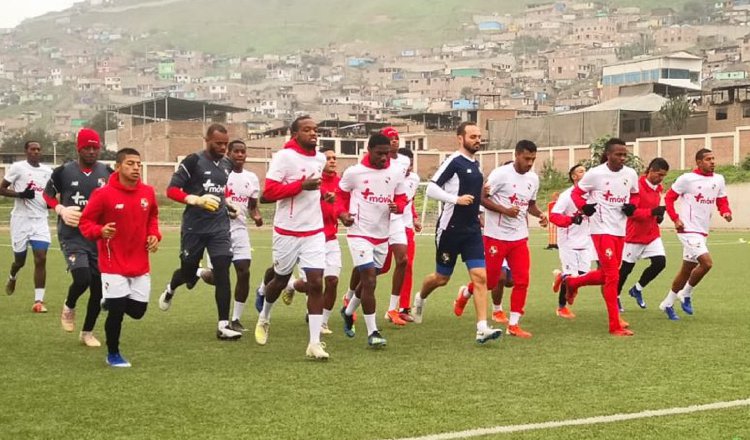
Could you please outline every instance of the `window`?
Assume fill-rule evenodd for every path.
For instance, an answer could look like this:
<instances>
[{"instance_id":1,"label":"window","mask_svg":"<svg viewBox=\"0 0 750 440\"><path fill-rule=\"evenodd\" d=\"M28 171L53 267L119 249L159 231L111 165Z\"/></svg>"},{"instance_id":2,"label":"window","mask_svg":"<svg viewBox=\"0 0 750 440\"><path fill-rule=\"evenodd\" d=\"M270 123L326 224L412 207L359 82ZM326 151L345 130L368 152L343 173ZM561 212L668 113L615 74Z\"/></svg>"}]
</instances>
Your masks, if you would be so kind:
<instances>
[{"instance_id":1,"label":"window","mask_svg":"<svg viewBox=\"0 0 750 440\"><path fill-rule=\"evenodd\" d=\"M357 153L357 146L356 141L352 140L342 140L341 143L341 154L346 155L356 155Z\"/></svg>"},{"instance_id":2,"label":"window","mask_svg":"<svg viewBox=\"0 0 750 440\"><path fill-rule=\"evenodd\" d=\"M622 121L622 129L623 133L631 133L635 131L635 121L633 120L626 120Z\"/></svg>"},{"instance_id":3,"label":"window","mask_svg":"<svg viewBox=\"0 0 750 440\"><path fill-rule=\"evenodd\" d=\"M741 117L746 118L750 118L750 105L746 105L742 107L743 116Z\"/></svg>"},{"instance_id":4,"label":"window","mask_svg":"<svg viewBox=\"0 0 750 440\"><path fill-rule=\"evenodd\" d=\"M651 129L650 125L651 121L650 118L641 118L639 122L640 128L640 132L643 133L650 133Z\"/></svg>"},{"instance_id":5,"label":"window","mask_svg":"<svg viewBox=\"0 0 750 440\"><path fill-rule=\"evenodd\" d=\"M560 74L562 73L563 67L559 66L558 68L557 66L557 73Z\"/></svg>"},{"instance_id":6,"label":"window","mask_svg":"<svg viewBox=\"0 0 750 440\"><path fill-rule=\"evenodd\" d=\"M716 108L715 116L715 120L725 120L728 118L727 109L726 107L718 107L720 108Z\"/></svg>"}]
</instances>

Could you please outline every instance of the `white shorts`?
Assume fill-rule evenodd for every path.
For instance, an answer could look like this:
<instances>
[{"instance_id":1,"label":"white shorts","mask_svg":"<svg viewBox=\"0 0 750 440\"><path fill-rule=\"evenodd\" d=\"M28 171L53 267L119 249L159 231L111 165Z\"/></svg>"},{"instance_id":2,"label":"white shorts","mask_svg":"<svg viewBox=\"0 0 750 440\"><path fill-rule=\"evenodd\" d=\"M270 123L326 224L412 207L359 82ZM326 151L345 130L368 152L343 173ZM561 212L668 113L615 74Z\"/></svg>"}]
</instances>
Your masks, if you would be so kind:
<instances>
[{"instance_id":1,"label":"white shorts","mask_svg":"<svg viewBox=\"0 0 750 440\"><path fill-rule=\"evenodd\" d=\"M677 234L679 239L683 246L683 260L688 262L697 263L700 256L709 253L706 241L706 237L697 233L680 233L682 234Z\"/></svg>"},{"instance_id":2,"label":"white shorts","mask_svg":"<svg viewBox=\"0 0 750 440\"><path fill-rule=\"evenodd\" d=\"M10 222L10 226L12 249L14 253L20 253L25 252L30 241L38 241L47 243L51 243L51 236L48 224L47 218L34 218L18 216L11 216Z\"/></svg>"},{"instance_id":3,"label":"white shorts","mask_svg":"<svg viewBox=\"0 0 750 440\"><path fill-rule=\"evenodd\" d=\"M637 260L650 258L656 256L666 256L665 249L661 238L660 237L647 244L627 243L624 244L622 260L629 263L635 263Z\"/></svg>"},{"instance_id":4,"label":"white shorts","mask_svg":"<svg viewBox=\"0 0 750 440\"><path fill-rule=\"evenodd\" d=\"M407 238L402 216L400 214L399 216L391 218L390 223L388 245L407 245Z\"/></svg>"},{"instance_id":5,"label":"white shorts","mask_svg":"<svg viewBox=\"0 0 750 440\"><path fill-rule=\"evenodd\" d=\"M384 242L379 244L375 244L363 238L357 237L347 237L348 246L352 257L354 268L373 263L376 268L382 268L388 251L388 242Z\"/></svg>"},{"instance_id":6,"label":"white shorts","mask_svg":"<svg viewBox=\"0 0 750 440\"><path fill-rule=\"evenodd\" d=\"M325 270L325 237L322 232L309 236L302 237L282 235L274 231L272 243L272 254L274 271L280 275L287 275L292 274L295 264L299 263L300 268Z\"/></svg>"},{"instance_id":7,"label":"white shorts","mask_svg":"<svg viewBox=\"0 0 750 440\"><path fill-rule=\"evenodd\" d=\"M330 240L325 242L325 261L326 265L323 276L326 277L339 277L342 267L341 250L338 239ZM299 271L299 278L304 281L306 281L306 273L300 266Z\"/></svg>"},{"instance_id":8,"label":"white shorts","mask_svg":"<svg viewBox=\"0 0 750 440\"><path fill-rule=\"evenodd\" d=\"M149 302L151 283L150 274L146 274L138 277L127 277L120 275L103 273L101 276L103 298L108 299L122 298L126 297L140 302L147 303Z\"/></svg>"},{"instance_id":9,"label":"white shorts","mask_svg":"<svg viewBox=\"0 0 750 440\"><path fill-rule=\"evenodd\" d=\"M251 246L248 231L246 228L237 228L230 231L231 245L231 250L233 254L232 261L247 260L252 260L251 250Z\"/></svg>"},{"instance_id":10,"label":"white shorts","mask_svg":"<svg viewBox=\"0 0 750 440\"><path fill-rule=\"evenodd\" d=\"M563 247L559 247L559 256L561 263L562 273L566 275L577 275L580 273L585 273L590 271L591 269L592 262L597 260L595 252L592 248L582 249L570 249Z\"/></svg>"}]
</instances>

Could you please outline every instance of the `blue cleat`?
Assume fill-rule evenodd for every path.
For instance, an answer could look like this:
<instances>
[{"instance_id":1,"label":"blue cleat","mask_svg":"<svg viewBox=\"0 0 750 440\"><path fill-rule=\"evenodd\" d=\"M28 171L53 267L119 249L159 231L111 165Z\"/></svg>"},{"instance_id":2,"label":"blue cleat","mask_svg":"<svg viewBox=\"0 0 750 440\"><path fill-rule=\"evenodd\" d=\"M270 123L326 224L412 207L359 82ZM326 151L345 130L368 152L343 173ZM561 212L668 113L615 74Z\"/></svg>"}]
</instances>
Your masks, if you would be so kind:
<instances>
[{"instance_id":1,"label":"blue cleat","mask_svg":"<svg viewBox=\"0 0 750 440\"><path fill-rule=\"evenodd\" d=\"M344 331L347 337L352 338L354 337L356 332L354 324L354 320L353 316L349 316L345 314L346 308L342 307L340 313L344 322ZM369 342L369 336L368 338L368 344Z\"/></svg>"},{"instance_id":2,"label":"blue cleat","mask_svg":"<svg viewBox=\"0 0 750 440\"><path fill-rule=\"evenodd\" d=\"M255 303L255 307L258 313L261 313L264 303L264 296L260 294L260 289L259 287L256 291Z\"/></svg>"},{"instance_id":3,"label":"blue cleat","mask_svg":"<svg viewBox=\"0 0 750 440\"><path fill-rule=\"evenodd\" d=\"M666 307L660 307L666 314L669 320L675 321L680 319L675 310L673 306L670 306Z\"/></svg>"},{"instance_id":4,"label":"blue cleat","mask_svg":"<svg viewBox=\"0 0 750 440\"><path fill-rule=\"evenodd\" d=\"M370 347L377 348L383 347L387 345L387 340L376 330L368 336L368 344Z\"/></svg>"},{"instance_id":5,"label":"blue cleat","mask_svg":"<svg viewBox=\"0 0 750 440\"><path fill-rule=\"evenodd\" d=\"M640 308L644 309L646 308L646 304L642 296L642 291L638 290L634 285L629 291L629 295L635 299L637 304Z\"/></svg>"},{"instance_id":6,"label":"blue cleat","mask_svg":"<svg viewBox=\"0 0 750 440\"><path fill-rule=\"evenodd\" d=\"M684 312L689 315L693 315L693 311L691 297L684 297L679 299L681 299L681 307Z\"/></svg>"},{"instance_id":7,"label":"blue cleat","mask_svg":"<svg viewBox=\"0 0 750 440\"><path fill-rule=\"evenodd\" d=\"M617 299L618 309L620 313L621 313L625 311L621 303L621 301L619 295Z\"/></svg>"},{"instance_id":8,"label":"blue cleat","mask_svg":"<svg viewBox=\"0 0 750 440\"><path fill-rule=\"evenodd\" d=\"M126 368L131 367L131 364L120 355L120 353L111 353L107 355L106 361L107 365L113 367Z\"/></svg>"}]
</instances>

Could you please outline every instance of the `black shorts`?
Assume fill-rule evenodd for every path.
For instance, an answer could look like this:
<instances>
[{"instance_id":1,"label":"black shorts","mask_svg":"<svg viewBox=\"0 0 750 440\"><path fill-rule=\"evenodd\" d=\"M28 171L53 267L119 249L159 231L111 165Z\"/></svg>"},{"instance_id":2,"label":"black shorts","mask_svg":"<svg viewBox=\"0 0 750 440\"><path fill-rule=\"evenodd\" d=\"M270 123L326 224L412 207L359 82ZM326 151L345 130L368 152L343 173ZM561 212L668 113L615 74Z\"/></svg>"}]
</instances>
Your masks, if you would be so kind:
<instances>
[{"instance_id":1,"label":"black shorts","mask_svg":"<svg viewBox=\"0 0 750 440\"><path fill-rule=\"evenodd\" d=\"M231 257L233 255L231 249L231 241L228 229L225 233L201 233L183 232L181 235L181 244L180 257L184 262L199 263L203 256L204 249L208 252L209 257L213 258L225 256Z\"/></svg>"},{"instance_id":2,"label":"black shorts","mask_svg":"<svg viewBox=\"0 0 750 440\"><path fill-rule=\"evenodd\" d=\"M461 255L462 259L469 270L476 268L484 268L485 266L483 237L482 239L481 231L461 232L453 232L449 230L441 230L439 229L436 234L436 272L445 276L451 276L459 255Z\"/></svg>"},{"instance_id":3,"label":"black shorts","mask_svg":"<svg viewBox=\"0 0 750 440\"><path fill-rule=\"evenodd\" d=\"M91 270L93 275L99 275L97 248L93 242L86 240L84 241L74 239L70 240L61 240L61 249L66 260L68 271L80 268L86 268Z\"/></svg>"}]
</instances>

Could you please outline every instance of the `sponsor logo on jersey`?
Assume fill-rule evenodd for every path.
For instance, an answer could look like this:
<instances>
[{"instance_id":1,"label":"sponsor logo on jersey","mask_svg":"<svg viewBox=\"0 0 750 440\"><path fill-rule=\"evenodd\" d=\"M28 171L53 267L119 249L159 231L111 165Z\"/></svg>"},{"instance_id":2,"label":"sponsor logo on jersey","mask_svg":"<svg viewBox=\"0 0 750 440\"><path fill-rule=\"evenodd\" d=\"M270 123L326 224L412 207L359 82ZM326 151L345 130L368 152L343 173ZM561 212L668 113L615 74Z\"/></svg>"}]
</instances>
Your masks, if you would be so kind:
<instances>
[{"instance_id":1,"label":"sponsor logo on jersey","mask_svg":"<svg viewBox=\"0 0 750 440\"><path fill-rule=\"evenodd\" d=\"M696 202L700 204L704 204L709 205L716 203L714 198L707 198L701 193L698 194L694 196Z\"/></svg>"},{"instance_id":2,"label":"sponsor logo on jersey","mask_svg":"<svg viewBox=\"0 0 750 440\"><path fill-rule=\"evenodd\" d=\"M628 201L628 196L617 196L613 194L610 190L606 190L608 191L602 194L602 196L606 202L607 201L611 203L627 203Z\"/></svg>"}]
</instances>

